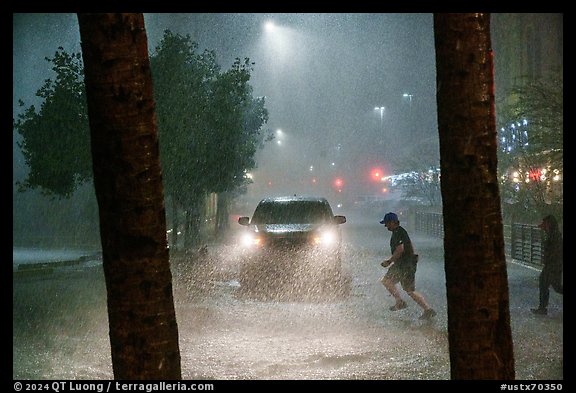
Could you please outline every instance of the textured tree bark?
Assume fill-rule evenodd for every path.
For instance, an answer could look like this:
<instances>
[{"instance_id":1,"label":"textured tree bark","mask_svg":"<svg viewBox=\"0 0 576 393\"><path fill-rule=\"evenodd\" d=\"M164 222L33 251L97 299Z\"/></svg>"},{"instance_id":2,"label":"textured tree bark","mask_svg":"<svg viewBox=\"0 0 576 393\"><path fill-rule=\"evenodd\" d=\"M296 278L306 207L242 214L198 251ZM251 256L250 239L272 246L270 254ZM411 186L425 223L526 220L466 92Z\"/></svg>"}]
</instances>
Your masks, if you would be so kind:
<instances>
[{"instance_id":1,"label":"textured tree bark","mask_svg":"<svg viewBox=\"0 0 576 393\"><path fill-rule=\"evenodd\" d=\"M438 120L441 162L441 188L443 204L445 265L447 288L449 347L452 379L487 379L508 380L515 379L513 347L510 323L508 285L497 169L497 134L495 121L493 59L490 32L490 15L484 13L434 14L434 30L436 51Z\"/></svg>"},{"instance_id":2,"label":"textured tree bark","mask_svg":"<svg viewBox=\"0 0 576 393\"><path fill-rule=\"evenodd\" d=\"M85 75L95 187L98 200L104 271L107 290L112 362L115 379L181 379L181 371L177 324L175 314L166 233L166 222L155 109L146 33L142 14L78 14Z\"/></svg>"}]
</instances>

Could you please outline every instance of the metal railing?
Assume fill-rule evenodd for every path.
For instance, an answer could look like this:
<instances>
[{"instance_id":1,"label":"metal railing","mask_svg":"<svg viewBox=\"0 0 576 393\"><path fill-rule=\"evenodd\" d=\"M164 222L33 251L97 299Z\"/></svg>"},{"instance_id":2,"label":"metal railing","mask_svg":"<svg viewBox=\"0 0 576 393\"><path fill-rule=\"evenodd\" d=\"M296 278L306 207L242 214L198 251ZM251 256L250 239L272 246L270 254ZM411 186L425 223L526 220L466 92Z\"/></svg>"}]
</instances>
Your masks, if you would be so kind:
<instances>
[{"instance_id":1,"label":"metal railing","mask_svg":"<svg viewBox=\"0 0 576 393\"><path fill-rule=\"evenodd\" d=\"M442 213L430 212L423 212L417 211L414 224L417 232L423 233L429 236L443 238L444 234L444 230Z\"/></svg>"},{"instance_id":2,"label":"metal railing","mask_svg":"<svg viewBox=\"0 0 576 393\"><path fill-rule=\"evenodd\" d=\"M526 263L533 265L542 266L542 231L537 225L514 223L510 224L504 224L504 229L505 253L507 257ZM443 238L444 234L444 230L442 213L415 211L414 226L416 231L429 236Z\"/></svg>"},{"instance_id":3,"label":"metal railing","mask_svg":"<svg viewBox=\"0 0 576 393\"><path fill-rule=\"evenodd\" d=\"M540 266L542 265L542 231L537 225L522 224L516 223L511 225L511 230L510 257L513 259Z\"/></svg>"}]
</instances>

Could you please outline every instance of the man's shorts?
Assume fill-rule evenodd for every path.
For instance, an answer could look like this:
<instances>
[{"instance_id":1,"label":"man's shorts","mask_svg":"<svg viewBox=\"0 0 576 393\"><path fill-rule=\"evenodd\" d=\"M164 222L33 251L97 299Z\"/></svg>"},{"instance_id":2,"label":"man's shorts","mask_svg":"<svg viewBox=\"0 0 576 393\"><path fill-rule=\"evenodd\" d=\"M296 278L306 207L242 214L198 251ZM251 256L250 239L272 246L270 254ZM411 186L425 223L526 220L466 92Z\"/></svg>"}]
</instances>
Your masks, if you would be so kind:
<instances>
[{"instance_id":1,"label":"man's shorts","mask_svg":"<svg viewBox=\"0 0 576 393\"><path fill-rule=\"evenodd\" d=\"M401 286L406 292L410 292L415 291L415 276L417 264L411 261L407 261L400 263L394 263L388 270L384 277L387 278L396 284L396 283L400 282Z\"/></svg>"}]
</instances>

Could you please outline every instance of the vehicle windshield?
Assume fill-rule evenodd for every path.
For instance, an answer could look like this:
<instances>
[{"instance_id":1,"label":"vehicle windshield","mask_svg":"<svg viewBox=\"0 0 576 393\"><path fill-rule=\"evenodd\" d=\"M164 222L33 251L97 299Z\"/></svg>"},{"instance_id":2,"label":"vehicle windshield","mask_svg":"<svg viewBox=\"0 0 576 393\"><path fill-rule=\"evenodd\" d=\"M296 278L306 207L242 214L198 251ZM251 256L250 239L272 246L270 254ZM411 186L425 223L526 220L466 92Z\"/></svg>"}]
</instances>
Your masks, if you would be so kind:
<instances>
[{"instance_id":1,"label":"vehicle windshield","mask_svg":"<svg viewBox=\"0 0 576 393\"><path fill-rule=\"evenodd\" d=\"M263 202L257 207L251 222L254 224L292 224L321 223L328 222L333 218L333 214L329 206L321 202L315 201L286 201L276 202Z\"/></svg>"}]
</instances>

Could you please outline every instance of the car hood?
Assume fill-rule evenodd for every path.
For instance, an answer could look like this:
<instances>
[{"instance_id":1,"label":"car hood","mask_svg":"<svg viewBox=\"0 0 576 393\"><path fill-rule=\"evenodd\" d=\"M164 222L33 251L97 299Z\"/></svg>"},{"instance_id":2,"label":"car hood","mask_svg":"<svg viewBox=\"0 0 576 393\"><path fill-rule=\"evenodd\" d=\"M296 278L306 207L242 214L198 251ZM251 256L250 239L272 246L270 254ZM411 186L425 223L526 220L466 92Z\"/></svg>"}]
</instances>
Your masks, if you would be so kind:
<instances>
[{"instance_id":1,"label":"car hood","mask_svg":"<svg viewBox=\"0 0 576 393\"><path fill-rule=\"evenodd\" d=\"M260 233L267 233L272 235L277 234L302 233L315 231L326 224L259 224L254 226L254 230Z\"/></svg>"}]
</instances>

